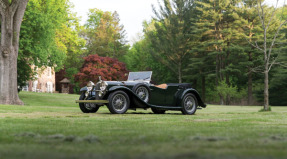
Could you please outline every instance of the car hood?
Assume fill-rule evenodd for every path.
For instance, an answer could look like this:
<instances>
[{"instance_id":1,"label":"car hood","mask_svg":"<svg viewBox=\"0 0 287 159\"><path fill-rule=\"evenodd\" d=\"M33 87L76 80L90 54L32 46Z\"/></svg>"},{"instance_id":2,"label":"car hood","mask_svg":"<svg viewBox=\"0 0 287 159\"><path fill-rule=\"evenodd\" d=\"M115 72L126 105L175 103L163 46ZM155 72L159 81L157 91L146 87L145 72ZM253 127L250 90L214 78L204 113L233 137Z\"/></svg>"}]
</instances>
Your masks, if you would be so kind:
<instances>
[{"instance_id":1,"label":"car hood","mask_svg":"<svg viewBox=\"0 0 287 159\"><path fill-rule=\"evenodd\" d=\"M137 84L140 83L149 84L146 82L132 81L104 81L110 86L132 86Z\"/></svg>"}]
</instances>

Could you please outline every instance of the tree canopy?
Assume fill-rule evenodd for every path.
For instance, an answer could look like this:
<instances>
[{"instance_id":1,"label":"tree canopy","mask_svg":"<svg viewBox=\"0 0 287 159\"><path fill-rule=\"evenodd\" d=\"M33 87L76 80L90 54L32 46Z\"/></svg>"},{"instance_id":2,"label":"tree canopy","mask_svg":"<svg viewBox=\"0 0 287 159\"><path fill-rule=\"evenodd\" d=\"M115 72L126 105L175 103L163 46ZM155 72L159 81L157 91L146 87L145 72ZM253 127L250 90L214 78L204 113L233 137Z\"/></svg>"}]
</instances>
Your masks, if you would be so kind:
<instances>
[{"instance_id":1,"label":"tree canopy","mask_svg":"<svg viewBox=\"0 0 287 159\"><path fill-rule=\"evenodd\" d=\"M43 68L50 66L63 73L77 89L81 85L92 79L96 79L100 75L107 80L119 80L124 79L124 74L128 71L153 71L152 83L176 83L180 82L189 83L198 90L205 101L209 103L222 104L240 104L249 105L262 104L264 97L262 91L270 88L270 99L271 105L287 105L282 99L287 78L286 67L286 26L287 12L284 7L278 8L266 5L263 0L163 0L159 1L159 8L152 7L154 14L151 19L143 22L143 33L133 45L129 47L124 27L121 23L119 14L115 11L106 11L95 8L88 11L88 19L84 25L80 25L78 16L71 11L73 5L67 0L30 0L27 7L22 21L18 57L18 86L24 86L28 80L34 80L34 67ZM1 46L2 55L0 60L4 61L13 52L6 44L14 43L8 32L3 34L2 28L1 37L7 36L10 40L2 41L5 45ZM266 72L268 72L268 85L266 85ZM3 68L9 65L2 61ZM5 18L1 21L1 25L6 22ZM11 0L10 4L16 3ZM2 9L1 13L5 15Z\"/></svg>"},{"instance_id":2,"label":"tree canopy","mask_svg":"<svg viewBox=\"0 0 287 159\"><path fill-rule=\"evenodd\" d=\"M125 33L124 26L120 24L120 20L119 15L116 11L112 13L107 11L105 12L101 10L97 9L90 9L88 15L88 19L86 24L85 25L85 30L83 31L84 35L87 40L87 45L88 55L97 54L101 56L112 57L121 59L120 58L126 53L128 49L127 42L125 38Z\"/></svg>"},{"instance_id":3,"label":"tree canopy","mask_svg":"<svg viewBox=\"0 0 287 159\"><path fill-rule=\"evenodd\" d=\"M115 81L127 80L127 74L128 72L124 63L120 62L116 59L108 57L101 57L96 54L97 55L90 55L84 58L84 63L79 73L75 75L75 81L80 82L80 86L85 86L88 82L92 80L96 83L101 75L102 79L102 80Z\"/></svg>"},{"instance_id":4,"label":"tree canopy","mask_svg":"<svg viewBox=\"0 0 287 159\"><path fill-rule=\"evenodd\" d=\"M257 47L263 48L264 40L264 34L257 8L260 1L240 0L220 0L216 1L208 0L185 1L179 0L162 0L159 9L154 9L155 14L153 20L145 26L144 36L136 43L132 47L128 54L126 60L128 68L135 70L143 69L157 71L161 69L165 70L165 77L162 79L170 79L174 82L179 82L183 81L192 83L193 87L198 89L205 100L210 103L229 104L238 103L247 105L258 104L262 102L263 94L263 71L264 57L262 50L258 50ZM275 53L270 57L278 60L275 62L282 66L277 66L270 72L271 84L271 91L285 84L280 82L274 78L282 79L285 78L284 67L281 62L287 59L283 56L286 51L284 48L286 25L283 25L272 51ZM275 10L277 16L273 18L266 33L267 40L267 44L271 44L273 35L277 30L281 20L286 16L283 8ZM265 19L271 18L274 8L263 4L263 9L266 10ZM280 105L280 100L275 101L274 99L283 98L278 94L272 92L272 102ZM153 67L158 63L163 64L159 67ZM141 58L150 59L140 61ZM177 77L177 80L171 77Z\"/></svg>"}]
</instances>

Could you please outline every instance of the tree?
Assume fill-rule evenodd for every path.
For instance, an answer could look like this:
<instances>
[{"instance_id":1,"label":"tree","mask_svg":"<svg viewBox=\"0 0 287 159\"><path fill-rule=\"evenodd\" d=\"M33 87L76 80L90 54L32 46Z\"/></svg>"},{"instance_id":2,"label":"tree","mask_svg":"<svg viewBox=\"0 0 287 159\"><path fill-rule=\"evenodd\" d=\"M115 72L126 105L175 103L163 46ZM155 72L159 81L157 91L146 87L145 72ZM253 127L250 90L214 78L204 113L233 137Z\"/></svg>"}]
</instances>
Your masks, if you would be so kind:
<instances>
[{"instance_id":1,"label":"tree","mask_svg":"<svg viewBox=\"0 0 287 159\"><path fill-rule=\"evenodd\" d=\"M56 72L56 80L60 81L65 77L69 79L71 83L70 84L74 86L73 88L76 93L78 89L78 83L76 83L74 79L74 75L78 73L84 62L83 58L86 51L84 48L86 43L85 39L81 38L79 35L79 33L83 26L82 27L79 23L79 19L75 16L77 15L69 13L68 20L66 23L62 28L60 34L60 40L65 48L66 52L66 58L63 63L64 63L64 68L58 72ZM64 72L64 76L62 75Z\"/></svg>"},{"instance_id":2,"label":"tree","mask_svg":"<svg viewBox=\"0 0 287 159\"><path fill-rule=\"evenodd\" d=\"M187 78L192 80L195 85L201 86L201 92L205 97L206 83L208 83L210 88L216 92L220 99L220 104L229 104L231 96L227 93L223 95L217 87L223 88L220 85L228 86L231 90L233 85L236 86L239 78L242 67L239 64L242 59L243 55L242 56L243 48L237 43L242 36L241 19L238 15L238 11L240 8L236 5L240 2L237 0L220 0L216 1L210 0L204 0L200 1L196 1L194 14L198 16L193 21L193 25L191 29L191 39L189 45L192 46L190 63L187 70L188 74Z\"/></svg>"},{"instance_id":3,"label":"tree","mask_svg":"<svg viewBox=\"0 0 287 159\"><path fill-rule=\"evenodd\" d=\"M279 0L276 0L276 6L270 9L264 5L262 1L258 0L257 1L257 10L258 14L261 24L263 32L263 42L262 47L258 46L257 43L253 44L252 45L258 49L263 53L264 57L264 65L263 69L264 77L264 109L265 111L269 111L269 73L271 69L274 64L282 64L277 60L279 56L274 53L274 48L278 47L278 44L276 44L277 38L278 38L282 37L282 33L281 35L279 34L282 28L287 23L287 19L280 18L278 23L278 19L276 19L276 16L277 8ZM275 30L270 30L274 28L270 27L275 24L276 25L277 23L277 28L276 26Z\"/></svg>"},{"instance_id":4,"label":"tree","mask_svg":"<svg viewBox=\"0 0 287 159\"><path fill-rule=\"evenodd\" d=\"M286 106L287 104L287 99L286 101L287 93L286 89L287 85L287 71L286 67L278 66L275 68L273 68L273 76L271 80L270 81L270 90L269 88L270 96L270 103L271 105L282 106ZM287 60L286 48L284 57L282 56L281 55L282 60L286 60L285 61Z\"/></svg>"},{"instance_id":5,"label":"tree","mask_svg":"<svg viewBox=\"0 0 287 159\"><path fill-rule=\"evenodd\" d=\"M13 104L22 105L23 103L19 98L18 93L17 86L17 60L19 47L19 43L20 29L22 21L28 0L0 0L1 27L1 44L0 48L1 52L0 59L0 104Z\"/></svg>"},{"instance_id":6,"label":"tree","mask_svg":"<svg viewBox=\"0 0 287 159\"><path fill-rule=\"evenodd\" d=\"M79 73L75 75L75 81L80 83L81 86L84 86L88 81L92 80L95 82L97 82L99 78L97 77L101 76L103 80L114 80L118 81L123 80L127 80L127 76L126 76L128 72L124 63L120 62L116 59L108 57L101 57L97 55L90 55L86 57L84 57L84 63Z\"/></svg>"},{"instance_id":7,"label":"tree","mask_svg":"<svg viewBox=\"0 0 287 159\"><path fill-rule=\"evenodd\" d=\"M158 83L156 84L163 83L168 83L166 82L172 83L176 81L177 81L175 76L173 72L171 72L169 68L159 63L157 58L153 56L152 52L154 52L153 48L151 46L151 41L146 35L142 37L141 36L139 41L135 42L131 48L125 56L124 61L127 65L127 68L131 71L153 71L152 82L153 84ZM154 30L154 24L152 23L149 24L146 22L143 23L144 30L148 30L150 31Z\"/></svg>"},{"instance_id":8,"label":"tree","mask_svg":"<svg viewBox=\"0 0 287 159\"><path fill-rule=\"evenodd\" d=\"M169 0L163 0L164 4L162 7L160 4L160 9L158 12L154 7L153 10L156 17L154 18L155 22L155 30L153 31L145 32L151 41L151 44L154 51L153 56L157 57L158 61L170 69L178 78L178 82L181 83L182 81L182 74L183 68L187 67L187 61L190 49L189 44L189 40L190 23L190 19L192 16L191 8L193 7L193 0L175 0L172 2Z\"/></svg>"},{"instance_id":9,"label":"tree","mask_svg":"<svg viewBox=\"0 0 287 159\"><path fill-rule=\"evenodd\" d=\"M87 47L88 53L89 55L93 54L97 54L101 56L105 56L110 57L121 59L123 55L127 52L129 47L126 45L127 41L125 39L125 31L123 25L120 25L120 21L118 13L116 12L110 13L112 12L104 12L98 9L90 9L90 10L88 14L89 17L86 24L85 25L86 29Z\"/></svg>"},{"instance_id":10,"label":"tree","mask_svg":"<svg viewBox=\"0 0 287 159\"><path fill-rule=\"evenodd\" d=\"M270 81L270 90L269 88L270 96L270 103L271 105L282 106L286 106L287 104L287 99L286 101L287 95L287 93L285 89L287 86L287 68L286 70L287 65L286 64L282 65L276 65L271 72L272 77ZM285 45L285 47L281 46L280 48L281 52L280 56L278 59L278 61L287 61L287 50ZM277 13L277 18L282 18L286 19L287 17L287 12L285 8L285 6L284 6L280 8ZM287 37L287 29L286 27L282 29L282 31L285 36L285 40Z\"/></svg>"},{"instance_id":11,"label":"tree","mask_svg":"<svg viewBox=\"0 0 287 159\"><path fill-rule=\"evenodd\" d=\"M26 12L25 12L21 28L18 62L18 86L25 86L27 81L33 79L35 73L31 66L35 66L39 68L50 66L50 67L54 67L61 68L62 66L68 50L66 45L66 41L69 41L66 34L69 34L69 22L70 17L68 0L30 0L27 6Z\"/></svg>"},{"instance_id":12,"label":"tree","mask_svg":"<svg viewBox=\"0 0 287 159\"><path fill-rule=\"evenodd\" d=\"M260 21L256 11L257 2L253 0L243 0L242 3L242 8L239 13L239 17L240 15L244 20L242 27L244 31L245 37L242 37L242 39L240 42L241 47L244 48L247 58L246 62L242 62L242 64L247 66L247 94L248 100L247 104L252 106L253 100L253 83L256 76L252 70L262 64L262 57L260 52L254 47L248 44L258 40L262 38L261 30L260 25Z\"/></svg>"}]
</instances>

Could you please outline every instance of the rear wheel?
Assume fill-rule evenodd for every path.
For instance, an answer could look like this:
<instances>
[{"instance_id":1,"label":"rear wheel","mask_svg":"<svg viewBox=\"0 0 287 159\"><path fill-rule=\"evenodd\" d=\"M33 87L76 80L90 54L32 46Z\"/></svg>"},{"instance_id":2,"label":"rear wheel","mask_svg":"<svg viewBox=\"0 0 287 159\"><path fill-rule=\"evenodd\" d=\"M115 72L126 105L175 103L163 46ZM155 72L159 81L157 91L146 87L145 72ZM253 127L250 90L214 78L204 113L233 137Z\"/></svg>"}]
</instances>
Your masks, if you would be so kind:
<instances>
[{"instance_id":1,"label":"rear wheel","mask_svg":"<svg viewBox=\"0 0 287 159\"><path fill-rule=\"evenodd\" d=\"M187 115L192 115L196 112L198 104L197 99L194 95L194 94L189 93L185 95L181 104L182 106L182 114Z\"/></svg>"},{"instance_id":2,"label":"rear wheel","mask_svg":"<svg viewBox=\"0 0 287 159\"><path fill-rule=\"evenodd\" d=\"M165 114L166 110L162 110L155 108L151 108L152 112L155 114Z\"/></svg>"},{"instance_id":3,"label":"rear wheel","mask_svg":"<svg viewBox=\"0 0 287 159\"><path fill-rule=\"evenodd\" d=\"M85 113L96 113L98 111L99 107L99 106L94 103L79 103L79 106L82 112ZM80 100L90 100L92 99L86 98L85 93L82 93L79 99Z\"/></svg>"},{"instance_id":4,"label":"rear wheel","mask_svg":"<svg viewBox=\"0 0 287 159\"><path fill-rule=\"evenodd\" d=\"M112 114L124 114L128 109L130 105L130 101L128 95L123 91L116 91L112 93L111 93L108 98L109 104L108 102L107 106L109 110Z\"/></svg>"}]
</instances>

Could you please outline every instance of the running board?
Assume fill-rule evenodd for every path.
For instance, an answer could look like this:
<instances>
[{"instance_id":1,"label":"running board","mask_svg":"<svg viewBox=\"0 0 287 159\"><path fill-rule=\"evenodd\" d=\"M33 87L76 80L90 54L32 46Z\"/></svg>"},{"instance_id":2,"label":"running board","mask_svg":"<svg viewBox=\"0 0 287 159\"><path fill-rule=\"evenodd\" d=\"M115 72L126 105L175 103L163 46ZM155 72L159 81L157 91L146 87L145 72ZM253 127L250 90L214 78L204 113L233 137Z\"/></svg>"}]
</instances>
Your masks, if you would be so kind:
<instances>
[{"instance_id":1,"label":"running board","mask_svg":"<svg viewBox=\"0 0 287 159\"><path fill-rule=\"evenodd\" d=\"M79 103L99 103L100 104L109 103L109 101L107 100L77 100L74 102Z\"/></svg>"}]
</instances>

